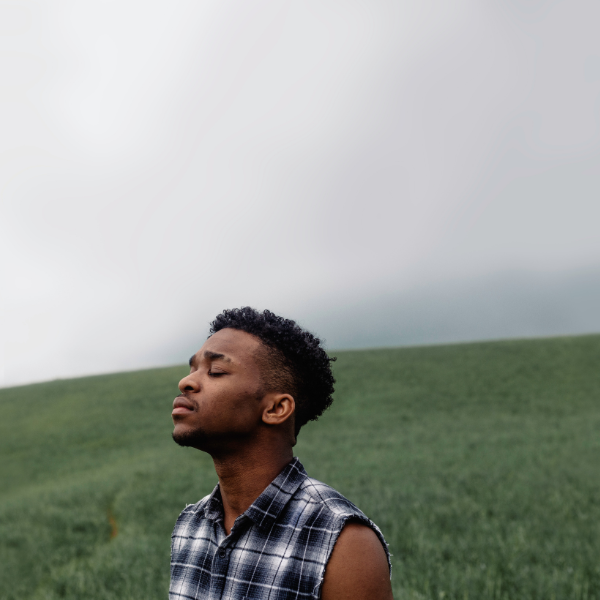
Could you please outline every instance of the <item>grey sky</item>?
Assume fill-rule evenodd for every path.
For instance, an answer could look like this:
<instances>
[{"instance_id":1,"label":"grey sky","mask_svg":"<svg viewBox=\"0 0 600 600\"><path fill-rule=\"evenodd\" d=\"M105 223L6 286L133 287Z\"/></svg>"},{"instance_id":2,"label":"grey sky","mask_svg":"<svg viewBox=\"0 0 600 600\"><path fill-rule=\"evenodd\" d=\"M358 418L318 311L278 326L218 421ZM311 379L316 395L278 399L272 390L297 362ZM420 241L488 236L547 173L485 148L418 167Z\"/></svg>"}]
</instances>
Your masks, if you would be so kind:
<instances>
[{"instance_id":1,"label":"grey sky","mask_svg":"<svg viewBox=\"0 0 600 600\"><path fill-rule=\"evenodd\" d=\"M437 342L510 336L600 331L596 299L600 300L599 174L600 4L590 1L352 1L254 2L21 0L0 3L0 230L2 385L80 374L182 362L206 334L207 324L222 308L249 304L282 312L325 337L330 347Z\"/></svg>"}]
</instances>

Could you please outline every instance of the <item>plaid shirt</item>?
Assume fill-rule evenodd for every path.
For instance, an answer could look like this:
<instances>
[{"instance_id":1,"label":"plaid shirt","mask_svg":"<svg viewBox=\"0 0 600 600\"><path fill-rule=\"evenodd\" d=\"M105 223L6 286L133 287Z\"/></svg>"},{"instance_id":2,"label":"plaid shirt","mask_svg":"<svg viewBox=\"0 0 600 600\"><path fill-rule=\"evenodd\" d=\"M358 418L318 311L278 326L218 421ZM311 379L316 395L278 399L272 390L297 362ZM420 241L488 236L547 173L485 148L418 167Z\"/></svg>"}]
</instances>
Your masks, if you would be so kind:
<instances>
[{"instance_id":1,"label":"plaid shirt","mask_svg":"<svg viewBox=\"0 0 600 600\"><path fill-rule=\"evenodd\" d=\"M389 561L387 545L380 530L356 507L332 488L309 477L299 460L294 458L247 510L237 518L229 535L224 531L222 502L218 484L210 495L193 505L189 505L179 516L172 535L170 600L198 599L256 600L319 599L325 568L339 534L348 520L359 521L372 528L382 543Z\"/></svg>"}]
</instances>

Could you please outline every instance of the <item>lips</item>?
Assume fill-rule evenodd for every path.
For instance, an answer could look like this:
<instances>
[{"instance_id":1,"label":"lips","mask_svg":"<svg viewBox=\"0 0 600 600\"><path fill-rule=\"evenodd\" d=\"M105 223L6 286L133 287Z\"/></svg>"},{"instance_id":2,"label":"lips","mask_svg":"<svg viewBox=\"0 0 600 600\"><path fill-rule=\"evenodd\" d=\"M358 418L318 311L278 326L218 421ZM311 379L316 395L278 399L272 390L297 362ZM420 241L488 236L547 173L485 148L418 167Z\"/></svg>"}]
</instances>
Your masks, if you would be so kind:
<instances>
[{"instance_id":1,"label":"lips","mask_svg":"<svg viewBox=\"0 0 600 600\"><path fill-rule=\"evenodd\" d=\"M180 396L174 399L173 406L172 416L177 415L185 415L195 411L195 406L192 402L184 397Z\"/></svg>"}]
</instances>

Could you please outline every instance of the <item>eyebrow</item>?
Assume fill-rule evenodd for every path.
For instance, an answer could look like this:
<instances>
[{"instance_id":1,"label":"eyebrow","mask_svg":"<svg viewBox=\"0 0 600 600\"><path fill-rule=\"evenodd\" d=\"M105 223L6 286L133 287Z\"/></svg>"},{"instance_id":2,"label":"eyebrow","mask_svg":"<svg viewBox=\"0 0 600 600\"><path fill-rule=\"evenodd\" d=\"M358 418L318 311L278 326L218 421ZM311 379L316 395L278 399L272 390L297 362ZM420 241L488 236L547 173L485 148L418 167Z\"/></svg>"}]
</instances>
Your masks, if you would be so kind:
<instances>
[{"instance_id":1,"label":"eyebrow","mask_svg":"<svg viewBox=\"0 0 600 600\"><path fill-rule=\"evenodd\" d=\"M220 359L231 363L231 359L225 355L220 353L216 353L208 350L204 352L204 357L210 360L215 360Z\"/></svg>"},{"instance_id":2,"label":"eyebrow","mask_svg":"<svg viewBox=\"0 0 600 600\"><path fill-rule=\"evenodd\" d=\"M204 358L211 360L215 360L220 359L228 362L232 362L230 358L223 354L210 351L204 351ZM196 355L192 355L189 360L189 366L192 367L195 361Z\"/></svg>"}]
</instances>

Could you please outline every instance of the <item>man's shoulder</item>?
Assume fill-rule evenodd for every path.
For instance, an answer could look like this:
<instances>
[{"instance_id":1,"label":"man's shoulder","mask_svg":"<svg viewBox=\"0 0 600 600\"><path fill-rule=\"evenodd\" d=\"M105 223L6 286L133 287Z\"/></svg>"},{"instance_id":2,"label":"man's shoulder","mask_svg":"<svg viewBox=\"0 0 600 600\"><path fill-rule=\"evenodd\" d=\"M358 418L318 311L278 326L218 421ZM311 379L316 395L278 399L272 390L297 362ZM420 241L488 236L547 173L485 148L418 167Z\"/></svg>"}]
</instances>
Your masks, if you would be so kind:
<instances>
[{"instance_id":1,"label":"man's shoulder","mask_svg":"<svg viewBox=\"0 0 600 600\"><path fill-rule=\"evenodd\" d=\"M347 518L353 516L367 518L360 509L334 488L322 482L308 476L298 490L298 498L304 500L313 505L316 510L325 512L335 518Z\"/></svg>"},{"instance_id":2,"label":"man's shoulder","mask_svg":"<svg viewBox=\"0 0 600 600\"><path fill-rule=\"evenodd\" d=\"M204 510L210 499L212 494L208 494L196 503L190 504L186 504L186 505L181 514L195 514Z\"/></svg>"},{"instance_id":3,"label":"man's shoulder","mask_svg":"<svg viewBox=\"0 0 600 600\"><path fill-rule=\"evenodd\" d=\"M196 518L203 518L205 513L205 509L211 498L212 493L193 504L186 504L185 508L181 512L177 520L175 529L180 526L189 521Z\"/></svg>"},{"instance_id":4,"label":"man's shoulder","mask_svg":"<svg viewBox=\"0 0 600 600\"><path fill-rule=\"evenodd\" d=\"M330 522L336 538L347 523L354 522L368 527L375 532L385 551L390 569L391 569L390 557L388 547L384 537L378 526L355 505L338 491L330 486L308 476L298 490L298 497L311 504L313 508L312 512L316 520L320 521L324 516L324 520Z\"/></svg>"}]
</instances>

